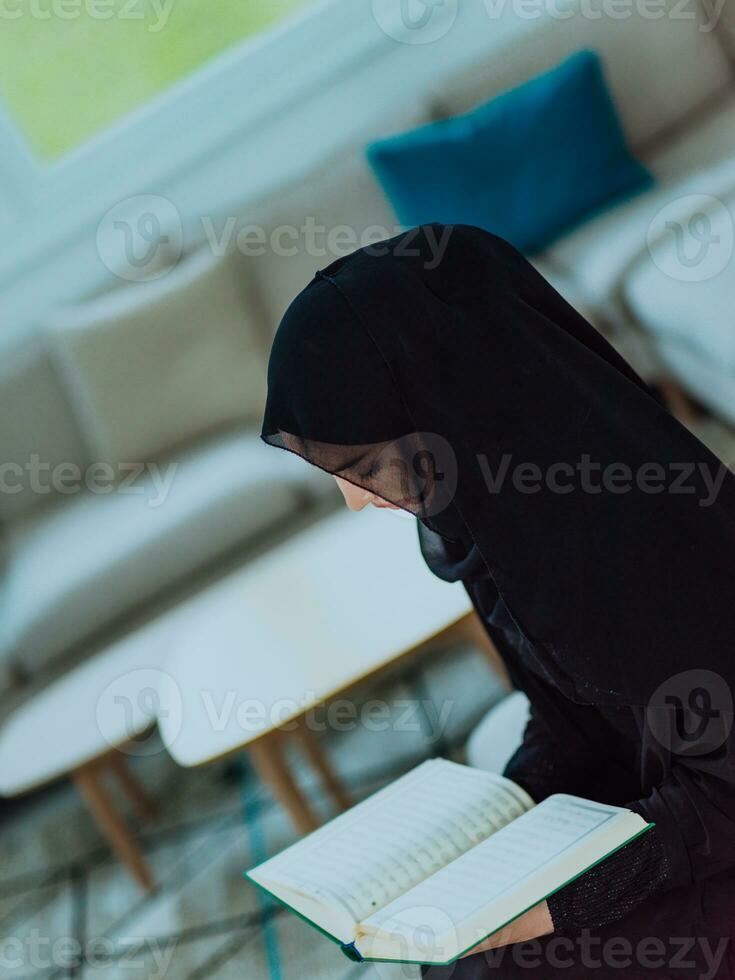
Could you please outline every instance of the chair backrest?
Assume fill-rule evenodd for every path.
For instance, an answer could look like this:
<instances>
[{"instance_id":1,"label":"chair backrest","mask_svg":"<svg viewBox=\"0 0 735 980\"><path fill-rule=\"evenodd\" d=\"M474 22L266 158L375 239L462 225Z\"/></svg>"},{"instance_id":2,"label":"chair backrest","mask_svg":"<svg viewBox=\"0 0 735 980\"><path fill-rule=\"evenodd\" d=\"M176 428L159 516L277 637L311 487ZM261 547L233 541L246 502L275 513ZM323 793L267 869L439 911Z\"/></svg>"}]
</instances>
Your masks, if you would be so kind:
<instances>
[{"instance_id":1,"label":"chair backrest","mask_svg":"<svg viewBox=\"0 0 735 980\"><path fill-rule=\"evenodd\" d=\"M239 253L216 256L210 246L204 246L197 253L185 257L160 278L150 282L132 284L73 307L57 311L46 322L46 336L95 460L114 464L147 462L190 440L228 424L260 420L265 400L265 351L258 319L250 304L250 293Z\"/></svg>"},{"instance_id":2,"label":"chair backrest","mask_svg":"<svg viewBox=\"0 0 735 980\"><path fill-rule=\"evenodd\" d=\"M4 353L0 363L0 522L9 523L28 514L36 508L59 498L58 482L53 479L65 464L81 469L87 464L87 452L60 380L39 337L33 335L10 352Z\"/></svg>"}]
</instances>

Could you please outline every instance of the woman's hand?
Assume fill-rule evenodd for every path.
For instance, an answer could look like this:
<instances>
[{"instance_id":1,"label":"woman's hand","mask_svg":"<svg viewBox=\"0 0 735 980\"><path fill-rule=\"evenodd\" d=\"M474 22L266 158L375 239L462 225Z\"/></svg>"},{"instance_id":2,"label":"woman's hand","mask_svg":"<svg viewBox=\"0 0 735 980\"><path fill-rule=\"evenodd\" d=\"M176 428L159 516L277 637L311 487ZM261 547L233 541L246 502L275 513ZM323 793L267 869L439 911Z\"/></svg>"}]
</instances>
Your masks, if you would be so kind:
<instances>
[{"instance_id":1,"label":"woman's hand","mask_svg":"<svg viewBox=\"0 0 735 980\"><path fill-rule=\"evenodd\" d=\"M553 924L546 900L531 909L503 928L490 936L477 946L464 955L469 956L485 951L512 944L527 941L551 934L554 930Z\"/></svg>"}]
</instances>

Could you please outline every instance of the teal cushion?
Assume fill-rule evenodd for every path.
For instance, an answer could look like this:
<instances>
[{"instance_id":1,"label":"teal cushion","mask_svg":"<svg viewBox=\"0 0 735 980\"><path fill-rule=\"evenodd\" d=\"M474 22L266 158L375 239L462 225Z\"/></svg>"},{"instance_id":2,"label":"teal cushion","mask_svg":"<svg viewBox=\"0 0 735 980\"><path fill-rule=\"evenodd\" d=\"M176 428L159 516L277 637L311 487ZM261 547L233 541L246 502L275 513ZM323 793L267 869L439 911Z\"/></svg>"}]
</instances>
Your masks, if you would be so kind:
<instances>
[{"instance_id":1,"label":"teal cushion","mask_svg":"<svg viewBox=\"0 0 735 980\"><path fill-rule=\"evenodd\" d=\"M504 238L526 253L538 251L581 221L623 197L651 186L654 178L630 153L596 53L585 50L575 53L557 67L463 115L374 143L367 148L368 159L403 225L411 226L432 222L469 224L482 227Z\"/></svg>"}]
</instances>

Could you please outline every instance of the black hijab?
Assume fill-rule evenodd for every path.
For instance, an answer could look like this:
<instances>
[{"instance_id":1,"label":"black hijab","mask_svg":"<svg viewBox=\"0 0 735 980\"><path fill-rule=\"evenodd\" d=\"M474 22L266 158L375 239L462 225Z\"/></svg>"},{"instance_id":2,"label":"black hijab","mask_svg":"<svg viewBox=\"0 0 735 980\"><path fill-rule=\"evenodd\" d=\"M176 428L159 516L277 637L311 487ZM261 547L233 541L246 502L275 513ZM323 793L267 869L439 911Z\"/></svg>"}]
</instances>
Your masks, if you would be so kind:
<instances>
[{"instance_id":1,"label":"black hijab","mask_svg":"<svg viewBox=\"0 0 735 980\"><path fill-rule=\"evenodd\" d=\"M731 678L735 624L732 578L735 555L735 479L713 455L660 405L637 375L593 327L563 299L511 245L488 233L472 227L428 225L341 259L319 273L291 305L278 330L271 356L263 439L415 513L422 526L422 549L432 569L446 579L488 577L521 636L529 667L579 703L644 705L665 678L697 666Z\"/></svg>"}]
</instances>

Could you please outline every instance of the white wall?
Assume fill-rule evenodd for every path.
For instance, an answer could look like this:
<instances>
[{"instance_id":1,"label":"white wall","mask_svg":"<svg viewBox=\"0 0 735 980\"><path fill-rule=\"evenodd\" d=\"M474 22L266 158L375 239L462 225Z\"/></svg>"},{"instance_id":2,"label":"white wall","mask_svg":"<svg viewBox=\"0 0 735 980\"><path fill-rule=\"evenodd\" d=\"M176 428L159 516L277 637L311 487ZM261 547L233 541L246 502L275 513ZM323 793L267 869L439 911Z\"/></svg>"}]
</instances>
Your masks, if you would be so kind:
<instances>
[{"instance_id":1,"label":"white wall","mask_svg":"<svg viewBox=\"0 0 735 980\"><path fill-rule=\"evenodd\" d=\"M378 122L409 106L424 105L441 90L441 79L489 54L503 33L511 40L533 26L533 18L520 21L511 0L507 0L505 16L497 16L498 0L447 0L434 16L440 38L431 43L405 43L427 35L401 28L398 0L326 0L274 32L232 50L68 157L45 169L36 164L9 121L0 117L0 348L31 327L48 309L114 283L107 238L103 243L107 264L100 257L97 237L101 219L114 206L140 194L159 195L171 202L170 213L180 215L188 245L201 230L201 215L247 214L249 203L328 157L340 145L374 132ZM556 0L556 5L575 4L580 0Z\"/></svg>"}]
</instances>

